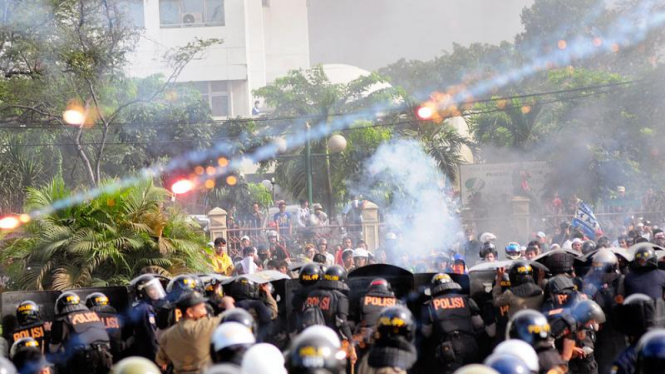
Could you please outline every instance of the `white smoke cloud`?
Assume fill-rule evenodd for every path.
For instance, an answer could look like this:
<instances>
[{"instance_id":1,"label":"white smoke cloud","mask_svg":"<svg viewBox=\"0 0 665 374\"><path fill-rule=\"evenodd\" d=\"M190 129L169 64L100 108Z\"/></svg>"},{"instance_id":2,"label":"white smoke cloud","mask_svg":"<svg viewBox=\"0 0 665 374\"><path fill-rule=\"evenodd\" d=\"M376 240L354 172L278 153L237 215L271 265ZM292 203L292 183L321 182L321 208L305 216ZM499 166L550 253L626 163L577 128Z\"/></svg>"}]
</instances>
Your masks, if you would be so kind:
<instances>
[{"instance_id":1,"label":"white smoke cloud","mask_svg":"<svg viewBox=\"0 0 665 374\"><path fill-rule=\"evenodd\" d=\"M389 228L398 232L402 246L402 250L410 254L426 255L435 250L449 249L456 241L461 230L461 225L452 205L444 192L445 176L441 173L433 159L423 151L422 146L417 141L400 139L381 145L376 152L365 164L366 173L358 184L351 187L351 191L378 204L383 214L383 219Z\"/></svg>"}]
</instances>

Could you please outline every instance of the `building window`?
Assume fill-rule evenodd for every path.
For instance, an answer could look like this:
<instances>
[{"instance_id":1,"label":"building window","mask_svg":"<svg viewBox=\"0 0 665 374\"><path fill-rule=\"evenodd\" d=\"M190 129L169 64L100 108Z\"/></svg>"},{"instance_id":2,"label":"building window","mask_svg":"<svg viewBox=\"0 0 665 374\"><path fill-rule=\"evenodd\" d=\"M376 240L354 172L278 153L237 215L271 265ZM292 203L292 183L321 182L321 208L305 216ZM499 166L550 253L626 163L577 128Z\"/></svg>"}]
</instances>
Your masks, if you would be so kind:
<instances>
[{"instance_id":1,"label":"building window","mask_svg":"<svg viewBox=\"0 0 665 374\"><path fill-rule=\"evenodd\" d=\"M228 117L232 115L231 110L231 104L228 81L209 81L207 82L194 82L194 87L201 92L203 100L209 104L213 117Z\"/></svg>"},{"instance_id":2,"label":"building window","mask_svg":"<svg viewBox=\"0 0 665 374\"><path fill-rule=\"evenodd\" d=\"M179 27L224 26L225 22L224 5L224 0L159 0L160 10L160 26L166 28Z\"/></svg>"},{"instance_id":3,"label":"building window","mask_svg":"<svg viewBox=\"0 0 665 374\"><path fill-rule=\"evenodd\" d=\"M144 0L122 0L119 4L121 12L124 14L128 22L134 27L138 29L145 29L144 8Z\"/></svg>"}]
</instances>

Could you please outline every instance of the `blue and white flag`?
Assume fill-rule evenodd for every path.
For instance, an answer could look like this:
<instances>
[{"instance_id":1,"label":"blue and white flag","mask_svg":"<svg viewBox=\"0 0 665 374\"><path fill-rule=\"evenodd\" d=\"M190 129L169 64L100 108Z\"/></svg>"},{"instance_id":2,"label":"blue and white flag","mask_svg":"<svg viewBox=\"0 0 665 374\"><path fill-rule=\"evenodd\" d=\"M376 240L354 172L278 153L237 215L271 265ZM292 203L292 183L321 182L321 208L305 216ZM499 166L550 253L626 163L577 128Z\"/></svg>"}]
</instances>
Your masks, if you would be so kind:
<instances>
[{"instance_id":1,"label":"blue and white flag","mask_svg":"<svg viewBox=\"0 0 665 374\"><path fill-rule=\"evenodd\" d=\"M581 229L588 238L595 240L596 238L596 232L600 230L600 226L591 208L585 204L581 201L579 201L575 216L572 221L572 227Z\"/></svg>"}]
</instances>

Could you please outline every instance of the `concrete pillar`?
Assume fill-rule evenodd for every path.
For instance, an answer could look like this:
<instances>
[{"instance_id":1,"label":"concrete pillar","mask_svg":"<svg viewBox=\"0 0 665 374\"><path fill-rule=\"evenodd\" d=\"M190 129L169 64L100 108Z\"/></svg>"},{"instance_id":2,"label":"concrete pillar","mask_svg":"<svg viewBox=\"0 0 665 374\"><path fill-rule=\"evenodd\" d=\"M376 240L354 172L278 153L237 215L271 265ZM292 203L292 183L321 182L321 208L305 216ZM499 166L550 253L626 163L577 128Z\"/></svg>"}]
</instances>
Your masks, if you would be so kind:
<instances>
[{"instance_id":1,"label":"concrete pillar","mask_svg":"<svg viewBox=\"0 0 665 374\"><path fill-rule=\"evenodd\" d=\"M363 231L363 239L367 245L369 250L373 252L377 248L380 246L379 239L380 238L378 206L370 201L366 201L362 212L363 222L362 233Z\"/></svg>"},{"instance_id":2,"label":"concrete pillar","mask_svg":"<svg viewBox=\"0 0 665 374\"><path fill-rule=\"evenodd\" d=\"M227 240L227 212L219 207L217 207L209 211L207 215L210 221L209 226L210 239L213 240L218 237L222 237Z\"/></svg>"},{"instance_id":3,"label":"concrete pillar","mask_svg":"<svg viewBox=\"0 0 665 374\"><path fill-rule=\"evenodd\" d=\"M530 236L530 199L525 197L516 196L512 198L513 227L517 230L518 236L522 240L527 240Z\"/></svg>"}]
</instances>

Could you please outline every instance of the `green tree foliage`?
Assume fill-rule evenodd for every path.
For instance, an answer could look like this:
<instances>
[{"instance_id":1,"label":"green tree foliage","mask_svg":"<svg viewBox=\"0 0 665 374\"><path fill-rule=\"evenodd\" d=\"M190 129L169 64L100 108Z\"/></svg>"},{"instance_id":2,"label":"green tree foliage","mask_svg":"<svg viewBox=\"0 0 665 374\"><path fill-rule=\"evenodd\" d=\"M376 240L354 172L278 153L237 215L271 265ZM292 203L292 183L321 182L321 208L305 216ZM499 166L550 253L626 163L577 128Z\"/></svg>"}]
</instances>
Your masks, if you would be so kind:
<instances>
[{"instance_id":1,"label":"green tree foliage","mask_svg":"<svg viewBox=\"0 0 665 374\"><path fill-rule=\"evenodd\" d=\"M377 73L361 77L346 84L333 84L327 77L321 66L306 70L291 71L287 76L276 80L274 84L255 91L255 95L265 99L266 104L276 109L269 115L276 118L301 117L305 120L278 122L272 129L278 129L276 133L285 132L303 134L307 120L312 127L328 126L339 121L349 121L341 115L348 114L358 114L366 110L364 117L373 121L373 105L389 103L398 96L397 92L389 88L376 87L385 81ZM343 131L349 148L341 155L330 154L327 144L329 136L312 141L312 154L319 155L329 154L333 162L328 162L325 156L316 156L312 158L314 200L326 202L327 210L331 211L340 197L347 195L345 181L355 179L364 159L371 155L381 141L390 137L390 131L386 128L379 130L360 126ZM270 162L274 163L278 183L299 198L307 197L305 146L292 148L283 158L278 157ZM328 178L328 168L330 168L330 178Z\"/></svg>"},{"instance_id":2,"label":"green tree foliage","mask_svg":"<svg viewBox=\"0 0 665 374\"><path fill-rule=\"evenodd\" d=\"M14 212L22 206L25 188L61 175L68 186L97 186L103 178L123 176L142 167L166 160L185 151L209 146L213 132L209 110L196 90L180 85L175 87L174 82L184 67L210 45L221 43L218 39L196 40L168 52L163 58L172 70L167 77L156 76L140 79L128 77L124 70L140 33L130 22L122 0L0 0L0 139L2 147L12 148L11 152L0 152L0 163L16 174L0 183L0 191L14 191L0 194L0 207ZM71 125L63 122L63 111L76 107L87 115L84 123ZM33 156L21 164L16 157L18 153ZM32 176L36 169L44 173L36 179Z\"/></svg>"},{"instance_id":3,"label":"green tree foliage","mask_svg":"<svg viewBox=\"0 0 665 374\"><path fill-rule=\"evenodd\" d=\"M136 276L146 271L168 274L187 272L204 272L209 270L205 252L205 237L197 224L192 222L187 215L172 206L165 207L168 196L168 192L146 181L129 188L101 195L84 204L73 206L47 214L24 225L12 239L5 239L2 250L2 262L8 265L8 273L13 282L13 288L42 290L47 289L59 290L78 287L123 285ZM31 210L48 209L53 202L69 197L76 192L66 187L62 179L56 179L41 189L28 189L26 209Z\"/></svg>"}]
</instances>

